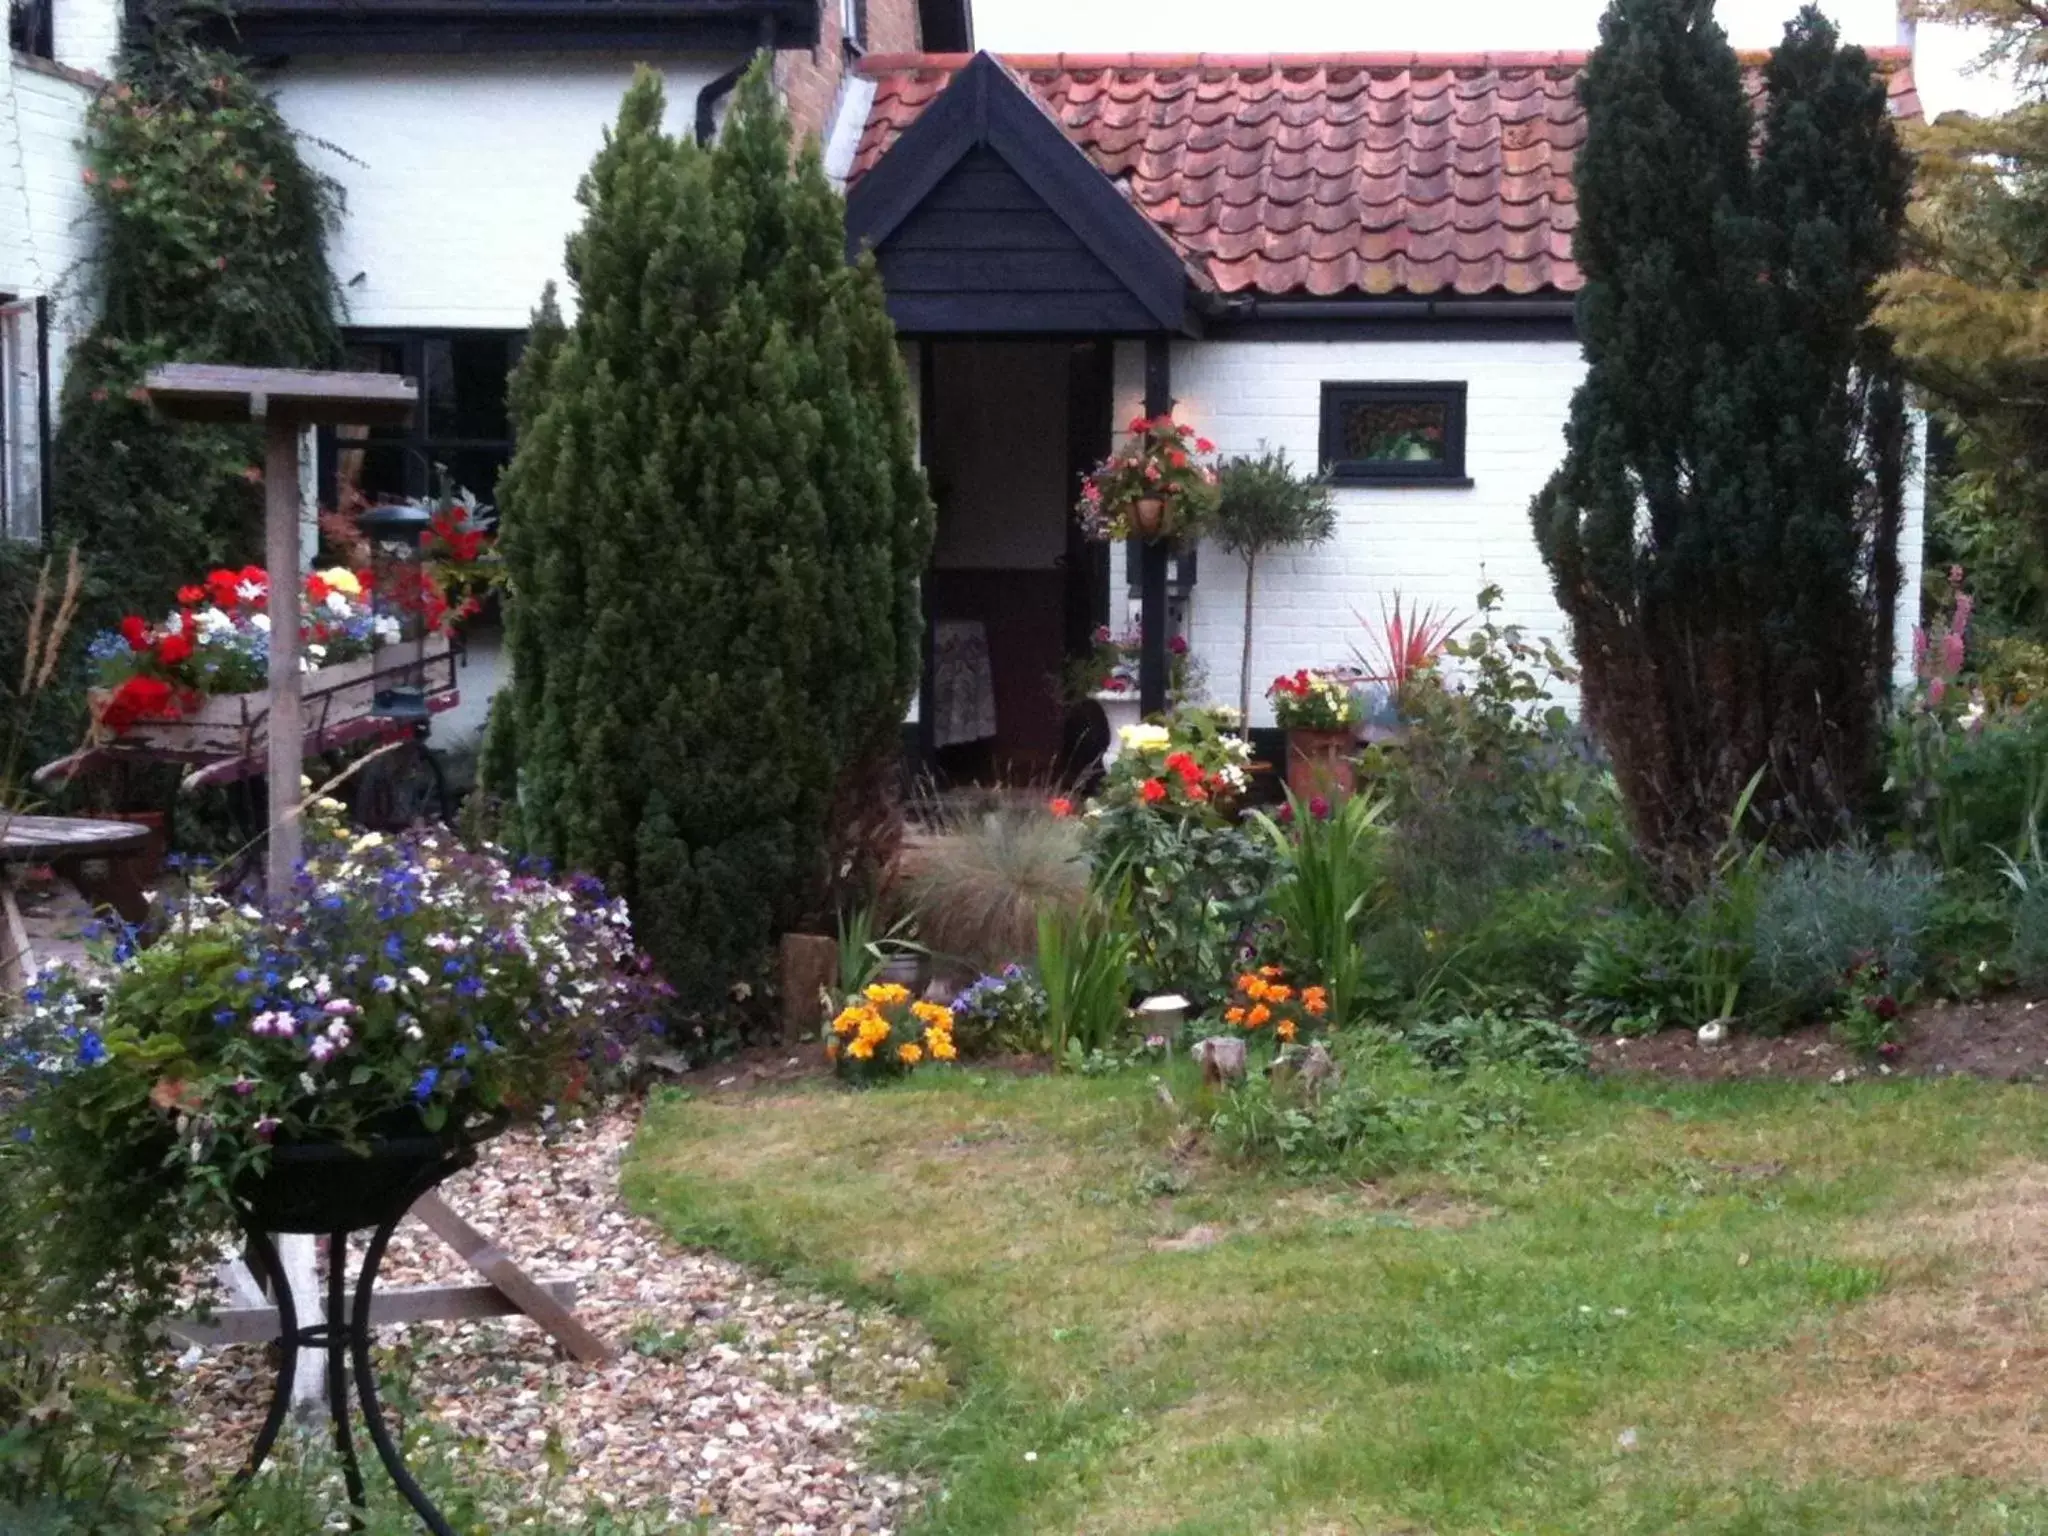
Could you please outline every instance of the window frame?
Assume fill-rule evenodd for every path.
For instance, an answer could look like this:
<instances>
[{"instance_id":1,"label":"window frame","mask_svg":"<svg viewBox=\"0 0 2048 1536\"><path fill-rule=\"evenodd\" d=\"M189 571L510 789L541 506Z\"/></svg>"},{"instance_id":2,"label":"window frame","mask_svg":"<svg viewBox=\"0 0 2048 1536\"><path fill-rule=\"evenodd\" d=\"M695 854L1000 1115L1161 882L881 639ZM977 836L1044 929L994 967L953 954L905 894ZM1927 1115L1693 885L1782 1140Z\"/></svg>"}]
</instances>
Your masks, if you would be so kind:
<instances>
[{"instance_id":1,"label":"window frame","mask_svg":"<svg viewBox=\"0 0 2048 1536\"><path fill-rule=\"evenodd\" d=\"M54 62L54 0L7 0L8 11L9 43L11 48L27 57Z\"/></svg>"},{"instance_id":2,"label":"window frame","mask_svg":"<svg viewBox=\"0 0 2048 1536\"><path fill-rule=\"evenodd\" d=\"M1473 483L1466 471L1468 388L1466 381L1417 380L1413 381L1324 381L1321 387L1319 465L1324 475L1335 485L1469 488ZM1441 404L1446 408L1445 453L1441 460L1384 461L1341 458L1343 407L1358 403L1399 404Z\"/></svg>"},{"instance_id":3,"label":"window frame","mask_svg":"<svg viewBox=\"0 0 2048 1536\"><path fill-rule=\"evenodd\" d=\"M452 451L505 451L508 460L517 440L508 418L505 438L443 436L433 433L426 378L426 355L429 344L462 336L490 336L505 339L508 357L508 382L530 334L524 327L348 327L343 330L343 346L390 347L400 352L402 374L420 384L420 399L411 424L401 433L360 444L351 439L349 447L376 445L401 448L405 470L405 496L416 501L429 501L437 492L433 465ZM337 500L340 440L333 426L319 428L318 493L322 506L333 506ZM482 487L465 486L482 496Z\"/></svg>"}]
</instances>

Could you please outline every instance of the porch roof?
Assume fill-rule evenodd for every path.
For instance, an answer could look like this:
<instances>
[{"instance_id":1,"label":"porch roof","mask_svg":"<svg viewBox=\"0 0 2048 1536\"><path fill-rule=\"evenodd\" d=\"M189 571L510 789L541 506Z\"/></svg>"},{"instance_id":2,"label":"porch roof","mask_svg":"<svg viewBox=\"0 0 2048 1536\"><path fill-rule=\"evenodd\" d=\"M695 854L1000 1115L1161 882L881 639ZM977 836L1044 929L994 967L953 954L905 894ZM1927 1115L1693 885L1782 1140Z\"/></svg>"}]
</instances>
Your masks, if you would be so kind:
<instances>
[{"instance_id":1,"label":"porch roof","mask_svg":"<svg viewBox=\"0 0 2048 1536\"><path fill-rule=\"evenodd\" d=\"M1557 296L1575 293L1584 281L1570 249L1577 216L1571 164L1586 131L1576 87L1585 52L1294 56L1009 54L999 60L1086 156L1173 245L1197 284L1223 294L1290 296ZM965 54L871 55L860 67L877 87L852 170L856 186L972 60ZM1920 117L1907 48L1867 49L1886 79L1895 116ZM1753 95L1761 92L1762 53L1743 55Z\"/></svg>"}]
</instances>

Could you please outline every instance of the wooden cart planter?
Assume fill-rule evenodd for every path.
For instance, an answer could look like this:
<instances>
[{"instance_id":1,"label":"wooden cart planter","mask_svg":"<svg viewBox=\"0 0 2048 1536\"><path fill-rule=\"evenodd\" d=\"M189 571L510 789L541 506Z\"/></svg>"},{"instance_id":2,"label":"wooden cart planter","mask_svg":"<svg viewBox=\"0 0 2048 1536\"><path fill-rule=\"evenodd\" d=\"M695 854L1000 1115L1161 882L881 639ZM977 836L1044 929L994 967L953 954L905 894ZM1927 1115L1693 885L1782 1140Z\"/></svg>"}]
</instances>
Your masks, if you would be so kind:
<instances>
[{"instance_id":1,"label":"wooden cart planter","mask_svg":"<svg viewBox=\"0 0 2048 1536\"><path fill-rule=\"evenodd\" d=\"M140 720L116 736L98 724L111 691L94 689L90 695L96 745L143 749L184 761L253 757L268 738L270 705L268 691L206 696L175 718ZM300 700L301 736L311 744L371 718L380 677L387 682L414 666L408 647L402 661L396 647L304 674ZM425 691L430 698L455 692L455 658L449 636L440 633L428 639L424 663Z\"/></svg>"}]
</instances>

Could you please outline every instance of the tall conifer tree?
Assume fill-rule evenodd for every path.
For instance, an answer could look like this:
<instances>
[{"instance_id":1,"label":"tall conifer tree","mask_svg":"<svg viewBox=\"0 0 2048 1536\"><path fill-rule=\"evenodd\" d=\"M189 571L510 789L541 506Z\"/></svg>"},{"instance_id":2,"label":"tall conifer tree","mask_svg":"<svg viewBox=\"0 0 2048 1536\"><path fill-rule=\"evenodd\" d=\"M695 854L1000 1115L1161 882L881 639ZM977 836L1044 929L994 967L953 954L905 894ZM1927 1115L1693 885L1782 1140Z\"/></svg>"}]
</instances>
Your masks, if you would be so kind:
<instances>
[{"instance_id":1,"label":"tall conifer tree","mask_svg":"<svg viewBox=\"0 0 2048 1536\"><path fill-rule=\"evenodd\" d=\"M1819 839L1841 826L1868 789L1889 662L1896 563L1899 401L1886 347L1870 323L1872 281L1894 260L1904 195L1904 162L1886 114L1884 87L1859 49L1844 49L1817 11L1802 12L1770 60L1761 150L1738 62L1704 0L1615 0L1581 83L1589 130L1574 171L1580 209L1574 252L1587 277L1578 319L1589 370L1572 403L1565 462L1532 506L1533 525L1579 654L1587 715L1609 749L1639 837L1678 873L1719 838L1746 782L1764 768L1759 808Z\"/></svg>"},{"instance_id":2,"label":"tall conifer tree","mask_svg":"<svg viewBox=\"0 0 2048 1536\"><path fill-rule=\"evenodd\" d=\"M829 813L838 787L893 747L918 672L922 628L916 586L932 542L932 512L917 459L906 378L872 263L846 264L842 207L811 148L791 160L788 128L761 63L741 83L719 144L708 150L664 134L660 77L641 71L579 195L589 213L568 252L578 303L574 324L531 350L514 387L521 443L499 491L512 593L507 613L515 679L485 767L529 850L604 876L632 900L640 937L688 1001L705 1004L757 976L774 930L799 914L828 878Z\"/></svg>"}]
</instances>

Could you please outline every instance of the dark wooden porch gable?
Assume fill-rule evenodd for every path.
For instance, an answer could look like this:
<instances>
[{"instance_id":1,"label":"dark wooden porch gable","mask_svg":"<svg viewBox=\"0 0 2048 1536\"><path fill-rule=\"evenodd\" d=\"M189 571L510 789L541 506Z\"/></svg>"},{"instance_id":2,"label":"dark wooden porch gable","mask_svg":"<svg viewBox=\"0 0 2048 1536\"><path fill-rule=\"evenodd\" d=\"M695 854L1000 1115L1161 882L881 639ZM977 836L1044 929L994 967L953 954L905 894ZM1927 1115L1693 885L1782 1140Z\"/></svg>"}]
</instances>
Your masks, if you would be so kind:
<instances>
[{"instance_id":1,"label":"dark wooden porch gable","mask_svg":"<svg viewBox=\"0 0 2048 1536\"><path fill-rule=\"evenodd\" d=\"M848 203L849 249L876 251L892 318L906 334L1136 335L1186 331L1191 323L1187 269L1156 228L1124 200L1113 185L997 62L983 53L975 58L851 192Z\"/></svg>"}]
</instances>

